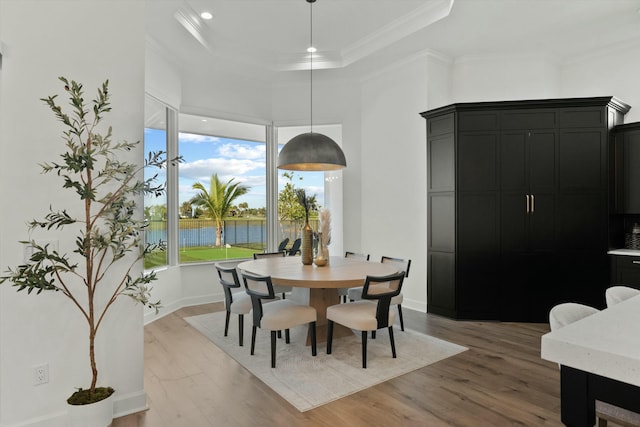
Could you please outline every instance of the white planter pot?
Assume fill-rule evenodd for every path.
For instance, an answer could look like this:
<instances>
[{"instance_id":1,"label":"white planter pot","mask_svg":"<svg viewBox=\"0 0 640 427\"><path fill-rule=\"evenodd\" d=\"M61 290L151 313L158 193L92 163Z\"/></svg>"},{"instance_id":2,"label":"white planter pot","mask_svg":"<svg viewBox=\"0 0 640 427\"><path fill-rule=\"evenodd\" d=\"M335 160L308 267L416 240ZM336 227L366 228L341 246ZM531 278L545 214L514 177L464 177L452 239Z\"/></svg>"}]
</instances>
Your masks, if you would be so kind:
<instances>
[{"instance_id":1,"label":"white planter pot","mask_svg":"<svg viewBox=\"0 0 640 427\"><path fill-rule=\"evenodd\" d=\"M68 405L68 408L70 416L70 427L108 427L112 425L113 415L113 394L106 399L92 404L84 405Z\"/></svg>"}]
</instances>

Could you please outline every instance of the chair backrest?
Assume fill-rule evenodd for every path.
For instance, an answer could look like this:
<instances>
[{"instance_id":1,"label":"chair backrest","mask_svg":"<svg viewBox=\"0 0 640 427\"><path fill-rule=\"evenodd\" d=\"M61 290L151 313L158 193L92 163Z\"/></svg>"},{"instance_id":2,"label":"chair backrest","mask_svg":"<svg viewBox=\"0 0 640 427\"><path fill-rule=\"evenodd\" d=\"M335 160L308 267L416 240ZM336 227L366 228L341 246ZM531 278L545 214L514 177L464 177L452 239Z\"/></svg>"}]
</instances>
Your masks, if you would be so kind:
<instances>
[{"instance_id":1,"label":"chair backrest","mask_svg":"<svg viewBox=\"0 0 640 427\"><path fill-rule=\"evenodd\" d=\"M348 251L346 251L345 254L345 258L358 258L363 259L367 261L369 261L370 257L370 254L357 253Z\"/></svg>"},{"instance_id":2,"label":"chair backrest","mask_svg":"<svg viewBox=\"0 0 640 427\"><path fill-rule=\"evenodd\" d=\"M234 288L238 288L241 286L235 266L225 266L219 263L215 263L214 265L218 273L219 281L222 286L225 296L225 304L227 311L233 302L233 295L231 289Z\"/></svg>"},{"instance_id":3,"label":"chair backrest","mask_svg":"<svg viewBox=\"0 0 640 427\"><path fill-rule=\"evenodd\" d=\"M640 294L640 290L626 286L618 285L609 288L605 291L605 295L607 307L610 307L621 302L625 300L633 297Z\"/></svg>"},{"instance_id":4,"label":"chair backrest","mask_svg":"<svg viewBox=\"0 0 640 427\"><path fill-rule=\"evenodd\" d=\"M294 255L300 250L301 242L301 238L298 238L294 240L294 241L291 248L288 253L290 256Z\"/></svg>"},{"instance_id":5,"label":"chair backrest","mask_svg":"<svg viewBox=\"0 0 640 427\"><path fill-rule=\"evenodd\" d=\"M253 256L254 259L265 258L279 257L283 257L285 256L285 252L283 250L282 252L278 252L260 253L254 253Z\"/></svg>"},{"instance_id":6,"label":"chair backrest","mask_svg":"<svg viewBox=\"0 0 640 427\"><path fill-rule=\"evenodd\" d=\"M562 303L555 306L550 310L549 317L550 328L553 331L582 319L599 311L598 309L586 305L575 303Z\"/></svg>"},{"instance_id":7,"label":"chair backrest","mask_svg":"<svg viewBox=\"0 0 640 427\"><path fill-rule=\"evenodd\" d=\"M285 251L287 245L290 239L288 237L281 241L280 243L277 250L278 252L282 252Z\"/></svg>"},{"instance_id":8,"label":"chair backrest","mask_svg":"<svg viewBox=\"0 0 640 427\"><path fill-rule=\"evenodd\" d=\"M251 298L252 303L253 321L255 326L259 326L263 315L262 303L261 299L275 299L275 294L271 278L270 276L258 276L247 274L243 272L242 275L246 292Z\"/></svg>"},{"instance_id":9,"label":"chair backrest","mask_svg":"<svg viewBox=\"0 0 640 427\"><path fill-rule=\"evenodd\" d=\"M367 276L365 282L362 293L362 300L377 300L376 318L378 323L378 328L388 327L390 301L393 297L400 294L404 278L406 277L404 270L394 274L385 276Z\"/></svg>"},{"instance_id":10,"label":"chair backrest","mask_svg":"<svg viewBox=\"0 0 640 427\"><path fill-rule=\"evenodd\" d=\"M407 260L399 258L395 258L386 256L382 256L381 259L381 263L392 263L398 266L398 271L404 271L405 273L405 277L408 277L411 263L411 259Z\"/></svg>"}]
</instances>

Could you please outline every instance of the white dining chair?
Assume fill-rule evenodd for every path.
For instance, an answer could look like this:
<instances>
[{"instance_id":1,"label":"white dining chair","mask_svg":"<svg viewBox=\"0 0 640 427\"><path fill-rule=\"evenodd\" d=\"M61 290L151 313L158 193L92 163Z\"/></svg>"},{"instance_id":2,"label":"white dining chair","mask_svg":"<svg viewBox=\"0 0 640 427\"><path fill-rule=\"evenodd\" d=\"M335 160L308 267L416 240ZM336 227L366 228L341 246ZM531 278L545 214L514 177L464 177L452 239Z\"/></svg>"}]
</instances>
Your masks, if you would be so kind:
<instances>
[{"instance_id":1,"label":"white dining chair","mask_svg":"<svg viewBox=\"0 0 640 427\"><path fill-rule=\"evenodd\" d=\"M225 306L226 312L224 332L224 337L228 336L228 330L231 313L237 314L239 322L238 326L239 338L239 346L243 346L244 315L251 312L252 306L250 297L244 292L233 292L233 290L241 287L235 266L225 266L219 263L214 264L218 274L220 284L222 285L225 296Z\"/></svg>"},{"instance_id":2,"label":"white dining chair","mask_svg":"<svg viewBox=\"0 0 640 427\"><path fill-rule=\"evenodd\" d=\"M382 256L380 263L390 263L397 266L398 271L405 271L405 278L408 277L411 264L411 259L405 260L405 259ZM401 328L401 331L404 331L404 323L402 311L403 294L399 293L398 295L393 297L391 301L391 305L395 305L397 307L399 320ZM350 301L357 301L362 299L362 293L363 287L356 287L348 289L348 296Z\"/></svg>"},{"instance_id":3,"label":"white dining chair","mask_svg":"<svg viewBox=\"0 0 640 427\"><path fill-rule=\"evenodd\" d=\"M607 307L610 307L621 302L625 300L633 297L640 294L640 290L626 286L621 285L617 285L608 288L605 292L605 296Z\"/></svg>"},{"instance_id":4,"label":"white dining chair","mask_svg":"<svg viewBox=\"0 0 640 427\"><path fill-rule=\"evenodd\" d=\"M285 257L286 253L285 251L280 251L278 252L254 253L253 256L254 259L270 258L277 257ZM286 293L292 291L292 287L290 286L277 285L273 285L275 293L282 295L282 299L286 299Z\"/></svg>"},{"instance_id":5,"label":"white dining chair","mask_svg":"<svg viewBox=\"0 0 640 427\"><path fill-rule=\"evenodd\" d=\"M370 254L357 253L349 251L345 251L345 258L353 258L360 259L365 261L369 261L370 257ZM350 288L338 288L339 297L343 303L347 303L348 292Z\"/></svg>"},{"instance_id":6,"label":"white dining chair","mask_svg":"<svg viewBox=\"0 0 640 427\"><path fill-rule=\"evenodd\" d=\"M586 305L575 303L562 303L553 307L549 314L549 319L550 327L552 331L559 329L572 323L599 312L598 309ZM636 427L640 426L640 414L624 409L603 401L595 400L595 410L598 421L598 427L607 427L609 421L618 425L626 427Z\"/></svg>"},{"instance_id":7,"label":"white dining chair","mask_svg":"<svg viewBox=\"0 0 640 427\"><path fill-rule=\"evenodd\" d=\"M334 323L338 323L351 329L361 331L362 353L362 368L367 368L367 335L369 331L373 332L383 328L388 328L392 353L392 357L396 359L396 351L393 330L393 324L395 320L395 313L389 309L392 298L400 294L405 275L403 270L394 274L386 276L367 276L361 293L362 300L345 304L336 304L327 308L326 315L328 323L327 340L327 354L331 354Z\"/></svg>"},{"instance_id":8,"label":"white dining chair","mask_svg":"<svg viewBox=\"0 0 640 427\"><path fill-rule=\"evenodd\" d=\"M243 273L242 277L247 294L251 297L253 318L251 345L250 355L254 355L256 334L257 328L270 331L271 339L271 367L276 368L276 337L278 332L285 330L285 343L290 344L290 328L301 325L308 325L313 357L317 355L316 342L316 329L317 313L315 308L307 305L299 305L287 300L277 300L263 304L263 300L273 300L275 296L271 276L256 276Z\"/></svg>"}]
</instances>

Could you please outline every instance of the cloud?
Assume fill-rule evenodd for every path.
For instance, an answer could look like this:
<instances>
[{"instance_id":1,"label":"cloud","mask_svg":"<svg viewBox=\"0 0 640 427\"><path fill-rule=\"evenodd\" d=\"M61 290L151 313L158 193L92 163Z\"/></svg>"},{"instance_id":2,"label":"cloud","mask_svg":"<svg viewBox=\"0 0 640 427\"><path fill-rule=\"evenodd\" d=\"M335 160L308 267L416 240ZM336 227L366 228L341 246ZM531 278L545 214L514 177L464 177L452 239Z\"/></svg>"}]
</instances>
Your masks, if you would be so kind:
<instances>
[{"instance_id":1,"label":"cloud","mask_svg":"<svg viewBox=\"0 0 640 427\"><path fill-rule=\"evenodd\" d=\"M191 179L202 181L208 181L213 173L217 173L222 180L224 176L237 177L251 171L265 168L264 162L260 162L244 159L232 159L210 158L182 164L179 167L181 177Z\"/></svg>"},{"instance_id":2,"label":"cloud","mask_svg":"<svg viewBox=\"0 0 640 427\"><path fill-rule=\"evenodd\" d=\"M194 134L188 133L184 133L180 132L178 135L179 143L196 143L216 142L220 140L220 138L214 136Z\"/></svg>"},{"instance_id":3,"label":"cloud","mask_svg":"<svg viewBox=\"0 0 640 427\"><path fill-rule=\"evenodd\" d=\"M218 153L222 156L237 159L250 159L254 160L258 159L263 160L266 158L266 144L253 144L249 145L228 143L221 146Z\"/></svg>"}]
</instances>

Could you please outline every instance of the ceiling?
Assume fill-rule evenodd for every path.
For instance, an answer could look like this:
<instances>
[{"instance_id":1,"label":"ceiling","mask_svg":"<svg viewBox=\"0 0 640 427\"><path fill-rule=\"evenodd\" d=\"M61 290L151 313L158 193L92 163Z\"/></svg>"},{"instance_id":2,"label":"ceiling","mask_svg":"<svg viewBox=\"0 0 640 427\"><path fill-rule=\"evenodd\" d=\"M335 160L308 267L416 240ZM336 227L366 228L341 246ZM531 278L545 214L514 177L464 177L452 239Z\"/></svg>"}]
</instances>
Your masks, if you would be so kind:
<instances>
[{"instance_id":1,"label":"ceiling","mask_svg":"<svg viewBox=\"0 0 640 427\"><path fill-rule=\"evenodd\" d=\"M429 50L452 60L478 55L545 54L561 60L631 43L640 43L640 0L317 0L312 6L304 0L146 0L147 15L146 30L148 43L184 70L209 67L268 81L277 81L309 67L310 7L313 13L313 41L318 50L313 59L313 70L328 70L340 76L358 77L408 56ZM212 13L214 17L206 22L198 14L204 11Z\"/></svg>"}]
</instances>

